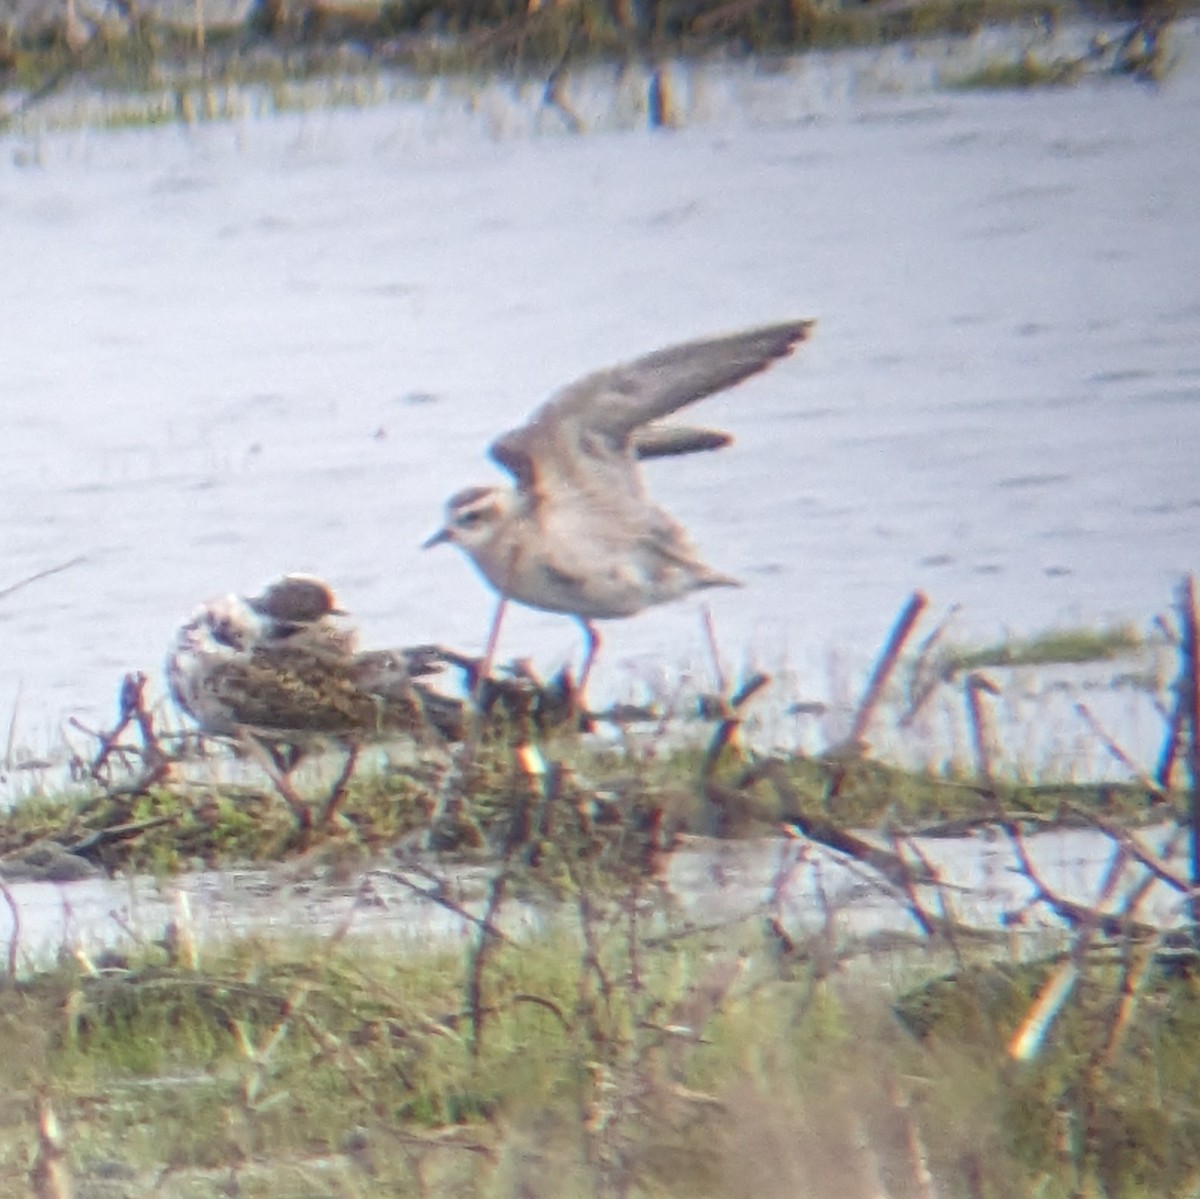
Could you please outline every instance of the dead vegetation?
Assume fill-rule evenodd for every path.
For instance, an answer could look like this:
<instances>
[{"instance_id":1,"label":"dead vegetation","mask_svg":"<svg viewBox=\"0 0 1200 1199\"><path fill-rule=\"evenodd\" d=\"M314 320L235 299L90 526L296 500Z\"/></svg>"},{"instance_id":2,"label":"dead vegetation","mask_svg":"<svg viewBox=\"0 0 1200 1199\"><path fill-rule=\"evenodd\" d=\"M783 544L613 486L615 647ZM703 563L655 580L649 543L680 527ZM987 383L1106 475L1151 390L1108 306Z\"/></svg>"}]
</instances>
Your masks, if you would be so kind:
<instances>
[{"instance_id":1,"label":"dead vegetation","mask_svg":"<svg viewBox=\"0 0 1200 1199\"><path fill-rule=\"evenodd\" d=\"M1002 688L978 662L951 680L969 717L977 766L971 779L916 778L872 760L868 748L889 704L922 691L895 681L935 656L938 637L909 653L925 603L915 595L900 616L840 740L819 757L787 757L754 748L743 727L768 688L766 677L724 678L703 705L707 742L653 753L634 739L583 752L576 733L536 725L527 702L461 752L373 779L352 779L334 820L302 828L268 788L237 794L176 789L170 778L184 747L156 729L137 677L125 682L117 728L96 738L90 795L75 805L54 843L97 864L170 868L191 857L254 856L273 835L277 851L338 844L361 848L356 900L334 934L200 944L183 901L166 936L98 956L71 944L54 967L24 975L16 903L0 1003L4 1098L0 1105L0 1178L11 1193L126 1195L590 1195L1035 1196L1191 1194L1200 1175L1194 919L1196 860L1180 865L1200 783L1196 608L1190 580L1166 629L1177 653L1159 762L1120 790L1062 788L1041 815L1006 776L990 710ZM969 893L945 877L896 798L908 795L916 810L942 792L955 795L956 831L999 838L1025 890L989 925L970 915ZM773 832L754 852L770 866L763 886L705 909L687 901L673 872L700 832L733 837ZM387 882L458 922L462 942L396 949L352 934ZM1080 898L1040 867L1030 834L1045 819L1070 820L1108 841L1112 856L1093 894ZM837 870L906 917L906 931L862 933L831 883ZM54 805L17 805L3 836L38 841ZM1174 834L1145 836L1120 817L1119 790L1128 808L1177 815ZM430 823L450 809L476 836L425 849ZM1152 885L1171 893L1182 919L1165 929L1149 908ZM465 889L457 862L484 851L481 885ZM705 866L714 901L729 887L719 856ZM873 794L877 804L871 834L853 827ZM540 911L536 933L520 913Z\"/></svg>"}]
</instances>

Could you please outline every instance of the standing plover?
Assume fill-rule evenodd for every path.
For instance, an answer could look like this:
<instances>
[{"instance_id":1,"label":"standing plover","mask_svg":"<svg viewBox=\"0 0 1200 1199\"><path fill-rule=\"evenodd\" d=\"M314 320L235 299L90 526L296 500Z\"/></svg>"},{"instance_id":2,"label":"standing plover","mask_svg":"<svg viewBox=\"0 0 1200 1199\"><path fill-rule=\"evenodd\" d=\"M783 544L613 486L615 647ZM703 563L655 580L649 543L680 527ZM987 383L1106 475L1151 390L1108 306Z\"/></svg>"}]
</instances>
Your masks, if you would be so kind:
<instances>
[{"instance_id":1,"label":"standing plover","mask_svg":"<svg viewBox=\"0 0 1200 1199\"><path fill-rule=\"evenodd\" d=\"M663 349L629 363L591 374L565 387L537 410L526 425L502 436L490 448L491 457L515 477L516 488L474 487L458 492L447 502L445 526L425 542L426 547L452 541L466 553L502 598L493 625L492 644L505 599L577 617L586 632L587 650L578 690L583 690L600 642L592 621L627 616L702 588L738 585L738 581L702 563L682 527L645 495L636 459L717 448L729 440L721 433L652 423L686 405L737 384L785 356L810 334L814 321L799 320Z\"/></svg>"}]
</instances>

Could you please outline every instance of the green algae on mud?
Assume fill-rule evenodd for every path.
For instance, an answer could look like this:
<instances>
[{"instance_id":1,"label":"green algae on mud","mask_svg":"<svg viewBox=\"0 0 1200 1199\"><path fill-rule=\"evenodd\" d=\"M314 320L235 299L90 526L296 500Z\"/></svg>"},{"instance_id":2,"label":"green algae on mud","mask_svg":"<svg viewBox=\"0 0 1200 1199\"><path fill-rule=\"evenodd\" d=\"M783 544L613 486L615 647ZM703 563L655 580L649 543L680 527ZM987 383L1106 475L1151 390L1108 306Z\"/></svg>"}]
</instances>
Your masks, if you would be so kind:
<instances>
[{"instance_id":1,"label":"green algae on mud","mask_svg":"<svg viewBox=\"0 0 1200 1199\"><path fill-rule=\"evenodd\" d=\"M886 819L897 827L948 836L995 817L997 811L1037 827L1086 823L1088 813L1136 824L1161 818L1168 805L1136 783L1020 782L906 770L856 754L771 758L769 770L729 752L719 772L708 773L703 749L685 747L636 755L572 744L552 754L559 793L546 818L555 820L555 835L589 845L596 836L613 842L608 862L618 875L648 852L647 837L690 833L734 839L775 834L781 826L868 828ZM268 782L164 782L132 795L116 789L94 795L30 796L0 812L0 863L19 861L34 848L49 842L86 859L103 870L172 875L179 871L281 861L329 843L363 861L428 828L439 803L439 771L424 767L360 773L350 782L334 823L300 830ZM513 821L529 802L530 784L507 749L480 754L464 804L477 847L459 842L461 851L496 853L509 840Z\"/></svg>"},{"instance_id":2,"label":"green algae on mud","mask_svg":"<svg viewBox=\"0 0 1200 1199\"><path fill-rule=\"evenodd\" d=\"M1146 647L1147 640L1128 624L1101 629L1079 628L1064 628L1052 629L1025 638L1011 638L985 646L952 646L942 651L939 661L943 674L948 677L980 668L1030 666L1107 662L1133 654Z\"/></svg>"}]
</instances>

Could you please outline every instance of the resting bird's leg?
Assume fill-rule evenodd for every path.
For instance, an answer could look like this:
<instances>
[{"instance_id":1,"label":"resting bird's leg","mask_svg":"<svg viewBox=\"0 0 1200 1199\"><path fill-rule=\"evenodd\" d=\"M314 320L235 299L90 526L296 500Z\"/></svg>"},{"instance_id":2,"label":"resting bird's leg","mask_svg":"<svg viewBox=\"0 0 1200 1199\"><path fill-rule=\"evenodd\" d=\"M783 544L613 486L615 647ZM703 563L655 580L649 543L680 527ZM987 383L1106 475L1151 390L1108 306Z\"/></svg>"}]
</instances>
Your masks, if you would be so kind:
<instances>
[{"instance_id":1,"label":"resting bird's leg","mask_svg":"<svg viewBox=\"0 0 1200 1199\"><path fill-rule=\"evenodd\" d=\"M299 764L304 755L304 750L299 746L290 743L285 750L273 742L260 742L261 746L269 755L278 772L287 779Z\"/></svg>"},{"instance_id":2,"label":"resting bird's leg","mask_svg":"<svg viewBox=\"0 0 1200 1199\"><path fill-rule=\"evenodd\" d=\"M291 785L290 778L291 768L287 766L282 754L272 743L264 741L248 731L243 731L240 739L249 749L266 771L276 789L296 820L302 834L307 834L312 825L312 813L308 806L299 796Z\"/></svg>"},{"instance_id":3,"label":"resting bird's leg","mask_svg":"<svg viewBox=\"0 0 1200 1199\"><path fill-rule=\"evenodd\" d=\"M327 798L322 806L318 822L321 827L329 825L339 805L345 796L347 787L356 765L360 750L358 742L350 742L344 746L346 755L342 768Z\"/></svg>"}]
</instances>

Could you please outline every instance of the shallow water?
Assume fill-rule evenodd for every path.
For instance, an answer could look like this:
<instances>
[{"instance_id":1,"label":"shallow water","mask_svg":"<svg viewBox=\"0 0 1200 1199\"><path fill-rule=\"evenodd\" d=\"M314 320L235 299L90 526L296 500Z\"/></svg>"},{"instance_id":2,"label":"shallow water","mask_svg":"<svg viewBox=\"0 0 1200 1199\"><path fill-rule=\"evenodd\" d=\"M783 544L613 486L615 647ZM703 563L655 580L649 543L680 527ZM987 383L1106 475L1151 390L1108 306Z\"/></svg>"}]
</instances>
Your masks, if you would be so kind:
<instances>
[{"instance_id":1,"label":"shallow water","mask_svg":"<svg viewBox=\"0 0 1200 1199\"><path fill-rule=\"evenodd\" d=\"M465 942L475 935L472 925L443 907L420 898L387 868L334 884L294 866L267 871L199 872L161 885L148 878L85 881L68 884L13 883L8 890L20 923L14 926L12 908L0 904L0 950L7 959L13 940L20 970L46 965L63 946L93 955L104 949L126 951L161 940L171 922L186 925L201 949L235 938L352 935L390 941L400 953ZM919 930L901 895L866 871L815 845L783 840L715 843L699 840L672 856L665 881L675 916L713 925L759 922L771 911L794 933L808 934L831 926L837 938L865 936L887 930L915 934ZM1015 925L1031 934L1064 928L1049 909L1033 905L1034 891L1006 838L982 836L962 839L915 839L922 856L939 874L944 888L916 888L927 913L946 913L963 924L995 933ZM1061 830L1027 836L1024 846L1040 882L1061 899L1089 906L1098 902L1114 856L1113 842L1096 832ZM486 907L487 870L431 865L451 899L479 917ZM1183 902L1179 893L1156 881L1133 916L1166 928L1180 924ZM505 905L501 925L513 936L535 935L556 923L554 911L514 901ZM1128 865L1104 910L1116 912L1141 879L1142 867ZM1170 831L1160 826L1136 834L1147 851L1161 855ZM1181 878L1186 871L1178 848L1166 858ZM407 873L411 886L431 887L430 879Z\"/></svg>"},{"instance_id":2,"label":"shallow water","mask_svg":"<svg viewBox=\"0 0 1200 1199\"><path fill-rule=\"evenodd\" d=\"M1000 94L839 85L835 60L679 69L689 124L672 132L616 127L572 138L552 115L528 120L528 90L493 87L473 103L449 86L373 108L122 131L27 132L0 138L0 220L5 233L0 423L0 584L84 553L84 564L0 601L0 715L17 706L19 742L45 748L67 714L105 721L122 671L157 670L171 630L200 598L300 569L330 577L373 641L481 644L492 599L456 552L419 552L450 491L494 476L482 450L555 387L589 370L674 341L793 316L819 316L818 334L793 360L694 414L737 433L732 451L653 468L652 487L716 566L745 578L745 590L708 598L726 652L795 666L807 691L823 690L830 647L868 660L909 589L965 608L962 631L1034 630L1058 621L1142 620L1166 603L1179 573L1200 566L1200 142L1195 133L1200 77L1194 27L1175 40L1181 62L1161 89L1102 79L1071 89ZM631 663L651 678L658 663L706 662L696 604L683 603L609 626L596 684L613 691ZM501 650L553 665L578 652L577 630L559 617L524 612L510 621ZM625 86L597 73L580 86L580 106L599 89Z\"/></svg>"}]
</instances>

